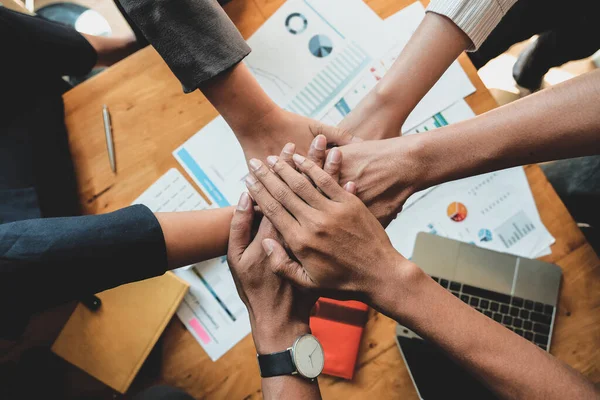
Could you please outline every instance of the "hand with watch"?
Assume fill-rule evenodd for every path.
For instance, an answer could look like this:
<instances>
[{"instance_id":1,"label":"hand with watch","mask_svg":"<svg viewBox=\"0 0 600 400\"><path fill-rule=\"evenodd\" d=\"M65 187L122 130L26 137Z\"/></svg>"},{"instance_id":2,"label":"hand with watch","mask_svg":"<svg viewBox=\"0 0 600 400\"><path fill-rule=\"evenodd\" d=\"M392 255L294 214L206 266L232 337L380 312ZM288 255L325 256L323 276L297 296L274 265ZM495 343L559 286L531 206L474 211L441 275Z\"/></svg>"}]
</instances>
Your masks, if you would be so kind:
<instances>
[{"instance_id":1,"label":"hand with watch","mask_svg":"<svg viewBox=\"0 0 600 400\"><path fill-rule=\"evenodd\" d=\"M308 379L316 379L322 372L324 365L324 353L321 345L317 338L310 334L305 334L298 337L295 341L292 346L281 352L266 354L257 354L258 361L261 377L266 378L284 375L298 375Z\"/></svg>"},{"instance_id":2,"label":"hand with watch","mask_svg":"<svg viewBox=\"0 0 600 400\"><path fill-rule=\"evenodd\" d=\"M309 320L310 312L318 297L316 294L300 290L288 281L277 276L272 271L278 262L286 262L288 258L269 257L269 241L280 240L280 236L268 219L258 222L249 193L243 193L240 199L231 223L228 253L228 262L239 294L248 309L260 372L263 379L263 394L265 398L299 398L306 399L321 398L316 379L324 368L324 353L319 341L310 334ZM308 158L322 166L325 157L326 139L320 134L314 140L308 152ZM337 178L341 164L341 152L337 148L327 154L324 170L331 176ZM280 155L281 160L291 166L293 165L292 156L295 150L293 144L287 144ZM347 185L347 190L354 191L354 185ZM259 224L256 233L252 228Z\"/></svg>"}]
</instances>

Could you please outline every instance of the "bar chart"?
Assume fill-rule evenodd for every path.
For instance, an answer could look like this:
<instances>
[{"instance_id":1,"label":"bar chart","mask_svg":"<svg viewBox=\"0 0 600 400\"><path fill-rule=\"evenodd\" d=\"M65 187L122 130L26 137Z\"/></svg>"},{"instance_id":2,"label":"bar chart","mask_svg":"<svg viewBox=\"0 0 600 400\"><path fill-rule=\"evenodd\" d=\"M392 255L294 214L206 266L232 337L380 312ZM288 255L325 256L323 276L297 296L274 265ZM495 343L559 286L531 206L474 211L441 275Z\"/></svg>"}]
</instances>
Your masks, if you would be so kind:
<instances>
[{"instance_id":1,"label":"bar chart","mask_svg":"<svg viewBox=\"0 0 600 400\"><path fill-rule=\"evenodd\" d=\"M498 237L507 249L513 246L530 233L536 229L535 225L531 221L524 211L520 211L497 228L495 230Z\"/></svg>"},{"instance_id":2,"label":"bar chart","mask_svg":"<svg viewBox=\"0 0 600 400\"><path fill-rule=\"evenodd\" d=\"M341 94L342 90L360 74L369 64L371 60L367 53L363 50L355 42L349 42L345 48L336 53L335 51L331 54L334 58L301 89L291 100L286 108L292 112L314 118L322 112L328 104Z\"/></svg>"}]
</instances>

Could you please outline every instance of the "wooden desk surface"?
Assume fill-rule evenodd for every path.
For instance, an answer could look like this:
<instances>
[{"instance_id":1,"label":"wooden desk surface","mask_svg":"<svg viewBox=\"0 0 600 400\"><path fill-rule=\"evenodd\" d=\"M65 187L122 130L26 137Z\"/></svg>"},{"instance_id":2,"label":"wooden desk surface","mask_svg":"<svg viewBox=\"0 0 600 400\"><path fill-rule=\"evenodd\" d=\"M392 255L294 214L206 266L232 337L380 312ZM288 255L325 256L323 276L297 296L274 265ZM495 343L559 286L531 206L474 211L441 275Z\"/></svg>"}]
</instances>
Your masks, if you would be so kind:
<instances>
[{"instance_id":1,"label":"wooden desk surface","mask_svg":"<svg viewBox=\"0 0 600 400\"><path fill-rule=\"evenodd\" d=\"M170 153L216 116L217 112L199 92L184 95L178 82L152 47L146 48L64 95L66 121L80 188L80 198L86 213L91 214L108 212L128 205L151 184L172 166L187 176ZM583 373L596 383L600 381L600 262L538 166L528 166L526 171L542 220L556 239L552 254L544 259L563 267L564 276L551 353ZM253 344L250 335L214 364L178 319L174 317L163 335L160 351L159 379L153 383L167 383L182 388L197 398L232 399L261 398L260 382ZM394 322L372 310L361 345L355 378L352 382L330 377L320 377L320 383L324 398L333 399L396 398L416 398L416 394L394 340ZM284 0L236 0L225 7L227 11L246 39L282 4ZM496 107L495 103L466 56L462 55L459 61L478 90L466 100L477 114ZM111 109L117 161L118 175L114 176L109 168L100 109L105 102ZM412 2L405 0L366 0L383 19Z\"/></svg>"}]
</instances>

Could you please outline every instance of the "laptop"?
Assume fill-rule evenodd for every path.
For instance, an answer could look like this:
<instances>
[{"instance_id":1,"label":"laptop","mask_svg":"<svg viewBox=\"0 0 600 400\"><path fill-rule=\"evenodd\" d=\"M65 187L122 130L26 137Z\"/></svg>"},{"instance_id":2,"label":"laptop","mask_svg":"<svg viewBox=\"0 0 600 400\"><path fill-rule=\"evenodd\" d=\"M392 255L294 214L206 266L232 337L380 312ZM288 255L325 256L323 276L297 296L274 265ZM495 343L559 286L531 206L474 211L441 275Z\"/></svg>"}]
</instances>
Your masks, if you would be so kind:
<instances>
[{"instance_id":1,"label":"laptop","mask_svg":"<svg viewBox=\"0 0 600 400\"><path fill-rule=\"evenodd\" d=\"M546 351L550 349L562 272L559 266L540 261L497 252L424 232L418 234L412 260L444 288L473 308ZM491 392L432 345L426 342L408 328L398 325L396 331L396 339L414 384L421 399L454 398L495 398Z\"/></svg>"}]
</instances>

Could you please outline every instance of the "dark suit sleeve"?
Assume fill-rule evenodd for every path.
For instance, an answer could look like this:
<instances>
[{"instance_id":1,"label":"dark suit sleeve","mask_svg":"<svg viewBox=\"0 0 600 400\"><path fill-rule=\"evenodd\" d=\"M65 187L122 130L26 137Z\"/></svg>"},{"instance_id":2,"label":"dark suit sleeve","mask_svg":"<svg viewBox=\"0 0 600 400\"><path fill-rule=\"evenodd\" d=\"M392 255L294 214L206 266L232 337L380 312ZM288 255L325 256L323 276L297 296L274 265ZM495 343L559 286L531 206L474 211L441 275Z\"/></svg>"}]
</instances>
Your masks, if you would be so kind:
<instances>
[{"instance_id":1,"label":"dark suit sleeve","mask_svg":"<svg viewBox=\"0 0 600 400\"><path fill-rule=\"evenodd\" d=\"M61 218L33 219L0 225L0 337L14 337L19 334L31 313L126 283L163 274L167 268L166 248L161 227L153 213L146 206L136 205L105 215Z\"/></svg>"},{"instance_id":2,"label":"dark suit sleeve","mask_svg":"<svg viewBox=\"0 0 600 400\"><path fill-rule=\"evenodd\" d=\"M204 81L213 77L240 62L251 50L233 23L216 0L115 0L120 2L123 10L158 52L181 83L185 92L192 92Z\"/></svg>"}]
</instances>

